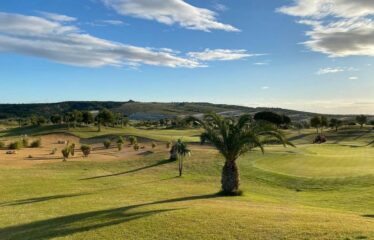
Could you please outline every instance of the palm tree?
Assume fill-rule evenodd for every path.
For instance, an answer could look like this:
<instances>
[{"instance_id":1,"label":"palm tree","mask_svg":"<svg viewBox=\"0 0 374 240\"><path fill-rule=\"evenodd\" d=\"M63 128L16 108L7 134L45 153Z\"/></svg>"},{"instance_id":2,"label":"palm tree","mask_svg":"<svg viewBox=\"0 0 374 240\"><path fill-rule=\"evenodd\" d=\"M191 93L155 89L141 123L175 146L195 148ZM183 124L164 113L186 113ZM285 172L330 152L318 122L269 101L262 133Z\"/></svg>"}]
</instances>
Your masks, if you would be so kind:
<instances>
[{"instance_id":1,"label":"palm tree","mask_svg":"<svg viewBox=\"0 0 374 240\"><path fill-rule=\"evenodd\" d=\"M205 115L203 121L195 118L189 118L189 121L194 121L198 123L203 127L205 131L201 136L202 143L207 141L216 147L219 152L223 155L225 162L222 172L221 185L222 183L222 193L226 195L237 195L240 193L239 186L239 173L237 163L237 159L242 155L257 147L259 147L263 153L264 151L264 144L273 140L275 140L285 146L288 145L295 146L286 140L284 136L273 124L262 122L255 122L250 115L243 115L237 119L229 118L225 118L214 113Z\"/></svg>"},{"instance_id":2,"label":"palm tree","mask_svg":"<svg viewBox=\"0 0 374 240\"><path fill-rule=\"evenodd\" d=\"M181 139L177 139L179 140L173 145L171 150L170 152L171 156L170 159L173 160L178 160L179 176L181 177L183 173L183 162L185 158L191 154L191 150L188 147L186 143L184 143Z\"/></svg>"}]
</instances>

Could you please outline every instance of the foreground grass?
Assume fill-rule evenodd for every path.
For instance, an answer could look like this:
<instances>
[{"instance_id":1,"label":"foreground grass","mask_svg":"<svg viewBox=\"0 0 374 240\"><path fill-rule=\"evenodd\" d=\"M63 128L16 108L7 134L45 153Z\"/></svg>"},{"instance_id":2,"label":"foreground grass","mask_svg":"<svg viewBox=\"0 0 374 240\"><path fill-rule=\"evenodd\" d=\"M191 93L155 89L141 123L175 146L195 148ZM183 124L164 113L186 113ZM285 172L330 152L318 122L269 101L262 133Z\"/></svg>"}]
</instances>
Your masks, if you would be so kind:
<instances>
[{"instance_id":1,"label":"foreground grass","mask_svg":"<svg viewBox=\"0 0 374 240\"><path fill-rule=\"evenodd\" d=\"M330 144L321 146L302 145L295 149L269 148L267 156L255 151L239 161L242 181L241 186L245 193L242 197L221 197L214 194L219 190L220 172L223 162L217 152L210 148L193 146L193 156L186 160L185 176L177 177L177 163L167 161L168 154L166 150L159 149L153 154L115 161L95 162L88 160L37 165L24 169L6 167L0 168L0 216L0 239L170 239L374 239L374 171L373 147L355 148ZM356 169L350 174L349 168Z\"/></svg>"}]
</instances>

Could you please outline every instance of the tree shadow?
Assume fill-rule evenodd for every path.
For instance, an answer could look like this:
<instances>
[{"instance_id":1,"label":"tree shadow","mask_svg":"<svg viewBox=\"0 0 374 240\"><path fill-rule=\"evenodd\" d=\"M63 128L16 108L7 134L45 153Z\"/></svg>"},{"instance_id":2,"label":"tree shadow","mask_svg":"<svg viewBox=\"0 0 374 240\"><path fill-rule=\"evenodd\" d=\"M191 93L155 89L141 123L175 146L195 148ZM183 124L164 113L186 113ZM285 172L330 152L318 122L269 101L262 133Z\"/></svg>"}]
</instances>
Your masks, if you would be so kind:
<instances>
[{"instance_id":1,"label":"tree shadow","mask_svg":"<svg viewBox=\"0 0 374 240\"><path fill-rule=\"evenodd\" d=\"M110 174L98 176L86 178L79 179L82 180L87 180L98 179L102 178L118 176L123 175L140 171L151 168L156 167L158 166L167 164L173 162L173 160L172 160L166 159L168 160L162 160L154 164L150 165L135 169L123 172L112 174Z\"/></svg>"},{"instance_id":2,"label":"tree shadow","mask_svg":"<svg viewBox=\"0 0 374 240\"><path fill-rule=\"evenodd\" d=\"M25 199L12 201L1 203L0 202L0 206L15 206L29 204L43 202L57 199L70 198L79 196L88 195L88 193L81 193L79 194L73 194L57 195L41 197Z\"/></svg>"},{"instance_id":3,"label":"tree shadow","mask_svg":"<svg viewBox=\"0 0 374 240\"><path fill-rule=\"evenodd\" d=\"M117 208L75 214L22 224L21 225L11 226L0 229L0 239L23 239L27 236L32 239L45 240L54 238L67 236L73 234L119 224L150 216L157 214L184 209L182 208L177 208L141 211L132 211L135 209L141 207L160 204L187 201L207 199L219 197L216 193L209 195L203 195L186 197L164 200L141 204Z\"/></svg>"},{"instance_id":4,"label":"tree shadow","mask_svg":"<svg viewBox=\"0 0 374 240\"><path fill-rule=\"evenodd\" d=\"M374 218L374 214L366 214L361 216L364 216L362 217L370 218Z\"/></svg>"}]
</instances>

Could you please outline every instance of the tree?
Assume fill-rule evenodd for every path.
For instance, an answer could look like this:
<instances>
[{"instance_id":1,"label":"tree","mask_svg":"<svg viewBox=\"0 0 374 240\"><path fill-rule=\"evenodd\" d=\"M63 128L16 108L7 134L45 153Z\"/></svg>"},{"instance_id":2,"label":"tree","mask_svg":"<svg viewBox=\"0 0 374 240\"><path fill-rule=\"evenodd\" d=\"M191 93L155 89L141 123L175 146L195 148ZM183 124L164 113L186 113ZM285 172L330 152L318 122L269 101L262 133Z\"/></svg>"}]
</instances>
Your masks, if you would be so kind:
<instances>
[{"instance_id":1,"label":"tree","mask_svg":"<svg viewBox=\"0 0 374 240\"><path fill-rule=\"evenodd\" d=\"M81 148L80 148L84 156L84 157L88 157L88 156L91 152L91 146L87 145L82 145Z\"/></svg>"},{"instance_id":2,"label":"tree","mask_svg":"<svg viewBox=\"0 0 374 240\"><path fill-rule=\"evenodd\" d=\"M178 160L178 162L179 176L181 177L183 173L183 162L186 157L190 155L191 152L186 143L184 143L181 139L177 139L179 140L173 145L171 150L170 152L171 156L170 159L176 161L174 160Z\"/></svg>"},{"instance_id":3,"label":"tree","mask_svg":"<svg viewBox=\"0 0 374 240\"><path fill-rule=\"evenodd\" d=\"M367 122L367 116L363 115L360 115L356 117L356 121L360 126L362 129L363 127Z\"/></svg>"},{"instance_id":4,"label":"tree","mask_svg":"<svg viewBox=\"0 0 374 240\"><path fill-rule=\"evenodd\" d=\"M322 135L323 131L323 128L327 126L328 124L327 118L325 116L319 115L321 116L316 116L311 119L310 121L310 125L315 128L316 128L317 132L317 134L321 133ZM320 129L320 133L319 131Z\"/></svg>"},{"instance_id":5,"label":"tree","mask_svg":"<svg viewBox=\"0 0 374 240\"><path fill-rule=\"evenodd\" d=\"M337 132L339 127L342 126L343 122L342 121L338 119L333 118L331 119L330 120L330 127L335 129L336 133Z\"/></svg>"},{"instance_id":6,"label":"tree","mask_svg":"<svg viewBox=\"0 0 374 240\"><path fill-rule=\"evenodd\" d=\"M59 114L55 114L50 117L50 121L54 124L60 124L62 120L62 118Z\"/></svg>"},{"instance_id":7,"label":"tree","mask_svg":"<svg viewBox=\"0 0 374 240\"><path fill-rule=\"evenodd\" d=\"M240 193L239 186L239 173L237 165L238 158L244 154L258 147L264 153L264 144L272 139L277 141L285 146L289 145L293 146L293 144L287 141L283 134L271 124L264 122L254 122L250 115L243 115L237 119L229 118L225 118L214 113L205 115L204 120L195 119L195 122L199 122L205 131L202 133L201 138L202 142L208 142L217 148L226 161L222 170L222 176L221 180L222 188L222 193L229 195L236 195Z\"/></svg>"},{"instance_id":8,"label":"tree","mask_svg":"<svg viewBox=\"0 0 374 240\"><path fill-rule=\"evenodd\" d=\"M74 128L78 127L77 126L77 122L78 123L82 122L83 118L83 115L81 111L77 110L73 110L72 114L70 115L72 115L72 119L74 123Z\"/></svg>"},{"instance_id":9,"label":"tree","mask_svg":"<svg viewBox=\"0 0 374 240\"><path fill-rule=\"evenodd\" d=\"M88 124L92 124L94 121L94 117L92 113L88 111L84 111L82 114L82 122L83 122L88 125Z\"/></svg>"},{"instance_id":10,"label":"tree","mask_svg":"<svg viewBox=\"0 0 374 240\"><path fill-rule=\"evenodd\" d=\"M115 118L114 113L107 109L102 109L97 116L98 130L100 133L101 129L101 124L104 124L106 127L109 123L110 124L114 123Z\"/></svg>"},{"instance_id":11,"label":"tree","mask_svg":"<svg viewBox=\"0 0 374 240\"><path fill-rule=\"evenodd\" d=\"M276 113L267 111L262 111L264 112L259 112L254 115L254 119L257 121L266 121L275 124L277 126L281 125L283 121L282 116Z\"/></svg>"},{"instance_id":12,"label":"tree","mask_svg":"<svg viewBox=\"0 0 374 240\"><path fill-rule=\"evenodd\" d=\"M290 117L284 114L282 116L281 114L282 120L282 126L283 124L286 129L289 125L290 125L292 121Z\"/></svg>"}]
</instances>

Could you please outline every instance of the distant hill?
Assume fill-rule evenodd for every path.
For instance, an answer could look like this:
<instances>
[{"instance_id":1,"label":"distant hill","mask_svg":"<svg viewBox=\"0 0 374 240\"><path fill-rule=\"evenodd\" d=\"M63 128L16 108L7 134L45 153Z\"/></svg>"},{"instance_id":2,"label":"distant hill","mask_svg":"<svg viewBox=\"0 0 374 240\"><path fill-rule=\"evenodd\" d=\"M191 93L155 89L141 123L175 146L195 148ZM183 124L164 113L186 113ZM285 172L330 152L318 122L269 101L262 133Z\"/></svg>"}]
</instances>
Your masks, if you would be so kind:
<instances>
[{"instance_id":1,"label":"distant hill","mask_svg":"<svg viewBox=\"0 0 374 240\"><path fill-rule=\"evenodd\" d=\"M28 117L33 114L48 117L54 114L60 114L71 111L75 109L83 111L90 111L99 110L105 108L115 112L119 112L126 115L135 120L154 120L164 118L173 118L177 116L190 115L201 115L208 112L214 112L229 116L238 115L245 113L255 114L257 112L266 110L288 115L294 120L306 120L315 115L314 113L305 112L278 108L256 108L232 105L216 104L197 102L192 103L188 102L172 103L146 102L137 102L133 101L123 102L117 102L79 101L68 101L70 102L30 104L0 104L0 119L9 118ZM338 115L331 115L328 117L335 117L348 120L353 118L352 116Z\"/></svg>"}]
</instances>

